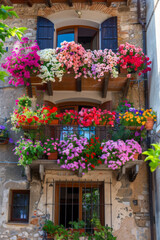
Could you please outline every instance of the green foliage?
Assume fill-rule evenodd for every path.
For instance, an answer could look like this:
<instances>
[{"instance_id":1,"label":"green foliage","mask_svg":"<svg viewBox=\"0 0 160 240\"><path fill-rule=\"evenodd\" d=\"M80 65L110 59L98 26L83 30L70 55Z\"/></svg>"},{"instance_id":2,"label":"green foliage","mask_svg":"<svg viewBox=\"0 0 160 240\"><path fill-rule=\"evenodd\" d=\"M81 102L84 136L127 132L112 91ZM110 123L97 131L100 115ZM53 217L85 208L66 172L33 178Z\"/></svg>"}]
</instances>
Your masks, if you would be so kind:
<instances>
[{"instance_id":1,"label":"green foliage","mask_svg":"<svg viewBox=\"0 0 160 240\"><path fill-rule=\"evenodd\" d=\"M16 101L19 107L21 106L22 107L27 107L27 108L32 106L32 102L30 98L28 96L22 95L24 96L19 97Z\"/></svg>"},{"instance_id":2,"label":"green foliage","mask_svg":"<svg viewBox=\"0 0 160 240\"><path fill-rule=\"evenodd\" d=\"M134 138L129 136L131 136L131 132L130 130L125 128L125 126L121 125L117 125L116 127L118 128L116 132L115 129L111 129L112 133L112 140L116 141L120 139L124 141L131 138Z\"/></svg>"},{"instance_id":3,"label":"green foliage","mask_svg":"<svg viewBox=\"0 0 160 240\"><path fill-rule=\"evenodd\" d=\"M94 217L91 221L95 227L94 236L94 240L116 240L116 236L115 238L112 233L112 228L106 226L102 226L99 219L95 218Z\"/></svg>"},{"instance_id":4,"label":"green foliage","mask_svg":"<svg viewBox=\"0 0 160 240\"><path fill-rule=\"evenodd\" d=\"M6 38L9 38L13 36L17 36L19 40L21 39L22 35L27 28L23 27L17 28L15 27L11 28L7 25L2 22L0 22L0 59L2 56L6 51L4 47L4 43L6 40ZM15 11L12 11L13 7L9 6L0 5L0 20L4 21L5 20L8 18L10 18L14 17L18 18L18 16ZM4 81L4 78L9 75L3 71L0 71L0 80Z\"/></svg>"},{"instance_id":5,"label":"green foliage","mask_svg":"<svg viewBox=\"0 0 160 240\"><path fill-rule=\"evenodd\" d=\"M76 230L81 229L85 227L85 222L82 220L77 222L75 221L70 221L69 223L73 229L78 229Z\"/></svg>"},{"instance_id":6,"label":"green foliage","mask_svg":"<svg viewBox=\"0 0 160 240\"><path fill-rule=\"evenodd\" d=\"M48 234L49 234L53 236L55 240L59 240L64 239L62 240L68 239L68 234L66 229L65 229L63 225L54 225L54 223L52 221L48 220L47 220L44 225L43 227L43 231L44 231Z\"/></svg>"},{"instance_id":7,"label":"green foliage","mask_svg":"<svg viewBox=\"0 0 160 240\"><path fill-rule=\"evenodd\" d=\"M144 161L150 161L149 165L150 167L151 172L155 171L158 166L159 168L160 164L160 144L158 143L156 144L150 144L155 148L153 149L148 149L148 150L143 152L142 154L147 155L149 156L147 157L146 157Z\"/></svg>"}]
</instances>

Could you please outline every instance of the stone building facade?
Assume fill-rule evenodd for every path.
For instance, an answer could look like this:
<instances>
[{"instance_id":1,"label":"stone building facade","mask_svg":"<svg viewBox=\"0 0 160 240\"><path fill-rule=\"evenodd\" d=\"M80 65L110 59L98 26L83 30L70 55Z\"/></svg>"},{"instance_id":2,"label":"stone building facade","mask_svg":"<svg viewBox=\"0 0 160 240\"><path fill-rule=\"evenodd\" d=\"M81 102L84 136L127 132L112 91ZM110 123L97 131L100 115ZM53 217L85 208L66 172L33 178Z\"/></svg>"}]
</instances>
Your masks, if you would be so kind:
<instances>
[{"instance_id":1,"label":"stone building facade","mask_svg":"<svg viewBox=\"0 0 160 240\"><path fill-rule=\"evenodd\" d=\"M147 165L144 162L140 166L139 172L134 182L129 181L128 174L124 175L120 181L117 181L117 173L106 169L98 169L80 178L67 171L63 171L53 167L45 170L44 180L42 182L37 171L32 170L32 175L30 181L27 179L23 168L17 165L17 158L13 155L12 150L15 144L9 144L4 146L0 146L0 207L0 239L20 240L41 239L43 234L42 227L46 218L54 219L55 209L51 209L51 205L54 205L54 183L50 186L49 182L82 181L100 181L104 182L105 196L105 202L110 201L109 207L105 207L105 223L113 227L115 236L117 236L117 240L150 240L150 235L149 193ZM118 22L118 45L127 42L143 47L142 34L142 28L138 21L137 8L137 0L128 1L128 5L124 2L114 2L107 8L106 3L97 1L90 5L86 3L75 2L71 8L65 3L54 3L52 7L48 7L44 4L33 4L32 8L24 4L14 4L14 9L20 18L7 20L7 24L12 27L20 27L24 26L28 28L27 32L25 36L32 40L36 40L37 24L37 16L41 16L48 19L54 23L55 30L54 35L57 29L64 26L74 25L87 25L100 27L100 24L106 19L113 16L117 16ZM123 92L108 92L106 98L102 98L98 91L84 91L80 92L68 91L53 91L53 96L48 96L45 91L37 91L36 96L33 97L33 103L37 103L45 101L49 101L55 104L73 101L77 102L84 101L101 104L107 101L112 101L113 105L114 110L122 96ZM10 221L11 190L30 190L29 223L14 223ZM14 101L26 91L25 87L20 87L16 88L8 85L7 81L4 83L0 83L0 109L2 118L9 118L10 114L15 106ZM128 92L127 99L134 103L135 107L144 107L144 87L143 81L138 84L132 83ZM8 54L16 39L12 38L5 43L8 48ZM14 142L19 139L19 135L15 135L14 132L10 132ZM75 12L77 9L81 11L82 15L79 19ZM54 44L56 48L56 40Z\"/></svg>"}]
</instances>

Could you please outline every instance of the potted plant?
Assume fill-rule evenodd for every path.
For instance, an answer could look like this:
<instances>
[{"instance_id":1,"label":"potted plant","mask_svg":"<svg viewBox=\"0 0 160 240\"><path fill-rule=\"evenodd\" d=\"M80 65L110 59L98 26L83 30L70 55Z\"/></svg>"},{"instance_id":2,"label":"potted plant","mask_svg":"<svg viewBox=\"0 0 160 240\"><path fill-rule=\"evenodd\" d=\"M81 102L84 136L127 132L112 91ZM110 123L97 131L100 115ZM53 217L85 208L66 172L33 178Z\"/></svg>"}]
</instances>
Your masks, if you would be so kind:
<instances>
[{"instance_id":1,"label":"potted plant","mask_svg":"<svg viewBox=\"0 0 160 240\"><path fill-rule=\"evenodd\" d=\"M16 146L13 150L15 154L15 155L19 156L19 165L21 165L25 166L31 164L33 160L36 160L43 155L43 151L44 151L42 144L40 141L33 141L29 139L27 139L21 138L18 142L17 140Z\"/></svg>"},{"instance_id":2,"label":"potted plant","mask_svg":"<svg viewBox=\"0 0 160 240\"><path fill-rule=\"evenodd\" d=\"M47 239L59 240L63 240L61 239L65 240L65 239L67 240L68 238L68 233L66 229L65 229L63 225L55 225L52 221L48 220L47 219L42 229L47 233Z\"/></svg>"},{"instance_id":3,"label":"potted plant","mask_svg":"<svg viewBox=\"0 0 160 240\"><path fill-rule=\"evenodd\" d=\"M121 140L115 141L111 140L104 142L102 142L102 154L100 158L101 159L103 160L105 165L113 170L119 169L122 166L127 162L130 161L134 161L135 159L134 157L135 153L139 153L138 154L142 153L142 149L138 142L134 141L136 140L130 139L132 140L127 140L125 141Z\"/></svg>"},{"instance_id":4,"label":"potted plant","mask_svg":"<svg viewBox=\"0 0 160 240\"><path fill-rule=\"evenodd\" d=\"M117 238L113 236L113 232L112 234L113 229L107 226L102 226L99 219L95 218L91 220L91 221L94 226L94 239L97 240L116 240Z\"/></svg>"},{"instance_id":5,"label":"potted plant","mask_svg":"<svg viewBox=\"0 0 160 240\"><path fill-rule=\"evenodd\" d=\"M78 112L74 110L65 110L64 112L59 114L58 116L60 120L60 123L66 125L64 124L71 125L77 125L78 123Z\"/></svg>"},{"instance_id":6,"label":"potted plant","mask_svg":"<svg viewBox=\"0 0 160 240\"><path fill-rule=\"evenodd\" d=\"M146 118L144 117L143 112L144 112L142 108L142 110L138 110L134 108L130 108L129 111L124 112L126 113L119 113L119 116L120 124L124 125L125 127L130 129L131 130L139 130L143 127L141 126L145 126L146 122Z\"/></svg>"},{"instance_id":7,"label":"potted plant","mask_svg":"<svg viewBox=\"0 0 160 240\"><path fill-rule=\"evenodd\" d=\"M151 69L149 66L151 63L150 59L143 53L141 48L139 47L135 47L135 46L128 43L125 44L121 44L119 47L117 55L119 58L118 62L118 66L121 68L121 72L127 70L124 73L128 74L127 77L131 77L131 73L136 72L138 72L139 77L142 73L145 73L149 71L151 71Z\"/></svg>"},{"instance_id":8,"label":"potted plant","mask_svg":"<svg viewBox=\"0 0 160 240\"><path fill-rule=\"evenodd\" d=\"M115 113L113 112L112 114L111 112L106 110L102 111L101 109L97 109L94 107L90 109L84 108L83 107L79 113L79 115L78 122L81 127L97 126L100 125L108 125L113 126L114 124L115 117Z\"/></svg>"},{"instance_id":9,"label":"potted plant","mask_svg":"<svg viewBox=\"0 0 160 240\"><path fill-rule=\"evenodd\" d=\"M149 164L151 172L155 171L160 165L160 144L158 143L154 144L150 144L155 148L153 149L149 148L148 150L143 152L142 154L147 155L147 156L144 161L150 161Z\"/></svg>"},{"instance_id":10,"label":"potted plant","mask_svg":"<svg viewBox=\"0 0 160 240\"><path fill-rule=\"evenodd\" d=\"M70 221L69 223L71 226L71 231L74 232L84 233L85 231L85 222L82 220L78 221Z\"/></svg>"},{"instance_id":11,"label":"potted plant","mask_svg":"<svg viewBox=\"0 0 160 240\"><path fill-rule=\"evenodd\" d=\"M52 108L43 106L41 110L40 108L40 116L42 120L45 124L48 123L50 125L57 125L59 123L58 118L57 108L55 107Z\"/></svg>"},{"instance_id":12,"label":"potted plant","mask_svg":"<svg viewBox=\"0 0 160 240\"><path fill-rule=\"evenodd\" d=\"M153 128L154 123L156 122L156 117L157 119L155 111L152 110L152 109L148 109L144 111L143 115L146 119L146 121L145 126L146 130L152 130Z\"/></svg>"},{"instance_id":13,"label":"potted plant","mask_svg":"<svg viewBox=\"0 0 160 240\"><path fill-rule=\"evenodd\" d=\"M9 133L6 127L7 126L1 125L0 126L0 144L2 145L3 143L3 145L8 143L9 139Z\"/></svg>"},{"instance_id":14,"label":"potted plant","mask_svg":"<svg viewBox=\"0 0 160 240\"><path fill-rule=\"evenodd\" d=\"M18 107L27 107L28 108L32 106L32 102L30 98L27 96L23 95L17 99L16 99L15 103L16 101L16 105L18 105Z\"/></svg>"},{"instance_id":15,"label":"potted plant","mask_svg":"<svg viewBox=\"0 0 160 240\"><path fill-rule=\"evenodd\" d=\"M37 129L42 123L41 119L39 117L37 112L25 107L24 106L21 110L19 109L15 109L13 113L12 115L11 113L11 118L12 130L18 131L19 128L23 128L24 130L29 129Z\"/></svg>"},{"instance_id":16,"label":"potted plant","mask_svg":"<svg viewBox=\"0 0 160 240\"><path fill-rule=\"evenodd\" d=\"M46 140L43 144L44 152L42 153L46 154L49 160L57 160L58 158L58 150L57 152L58 146L58 141L54 141L54 139L52 138L50 139L46 139Z\"/></svg>"}]
</instances>

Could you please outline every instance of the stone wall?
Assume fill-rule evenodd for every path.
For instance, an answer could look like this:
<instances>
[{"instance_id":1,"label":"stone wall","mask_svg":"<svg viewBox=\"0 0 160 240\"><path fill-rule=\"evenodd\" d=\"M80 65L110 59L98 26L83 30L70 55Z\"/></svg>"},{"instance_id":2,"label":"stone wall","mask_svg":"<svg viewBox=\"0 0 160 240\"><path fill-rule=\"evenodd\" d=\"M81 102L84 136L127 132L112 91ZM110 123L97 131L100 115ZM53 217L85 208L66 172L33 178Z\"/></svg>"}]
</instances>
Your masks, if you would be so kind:
<instances>
[{"instance_id":1,"label":"stone wall","mask_svg":"<svg viewBox=\"0 0 160 240\"><path fill-rule=\"evenodd\" d=\"M41 239L42 233L42 226L46 217L44 209L45 199L45 183L42 188L39 178L36 174L32 176L32 183L28 183L24 174L24 169L13 164L14 165L2 165L2 162L16 162L17 158L13 155L12 150L15 145L0 146L0 193L0 239L24 240L36 240ZM48 8L43 4L34 4L31 9L26 5L19 4L14 6L16 11L20 19L11 19L6 21L9 26L15 26L20 27L24 26L28 28L25 36L36 40L37 16L42 16L56 22L55 27L62 25L65 20L62 16L66 16L75 12L75 8L82 11L82 20L87 21L93 18L96 24L100 23L108 17L114 16L118 16L118 45L127 41L142 47L142 31L141 27L137 22L137 10L136 1L132 0L129 6L124 3L113 3L108 9L105 4L99 3L94 3L91 7L87 4L74 3L72 9L66 4L54 4L52 8ZM117 240L141 240L150 239L149 226L148 193L148 178L145 164L143 164L135 181L131 184L125 176L120 182L116 182L116 172L112 176L112 191L113 213L113 226L115 235L118 236ZM9 200L9 192L13 189L30 189L31 193L30 216L30 220L29 224L14 224L8 223ZM0 113L3 118L8 118L15 105L14 101L25 92L25 88L21 87L16 88L7 86L7 81L4 83L0 82ZM128 99L135 103L135 107L144 106L144 94L143 81L139 86L133 82L128 93ZM114 93L109 92L105 100L113 100L113 106L115 109L120 99L121 101L122 93ZM50 100L53 102L63 99L59 92L54 92L54 96L50 98L45 94L39 91L39 96L46 100ZM99 179L99 176L103 177L110 173L106 171L98 172L97 170L91 177ZM103 100L99 93L90 93L93 99L103 103ZM12 38L7 41L5 45L10 51L16 38ZM60 93L66 96L66 98L77 97L77 93L64 92L66 93ZM15 142L20 136L11 131L11 136ZM89 93L83 92L79 94L79 98L87 98ZM53 176L56 178L58 173L54 172L45 173ZM77 16L72 17L78 21ZM85 19L89 12L88 19ZM5 56L9 55L8 51Z\"/></svg>"}]
</instances>

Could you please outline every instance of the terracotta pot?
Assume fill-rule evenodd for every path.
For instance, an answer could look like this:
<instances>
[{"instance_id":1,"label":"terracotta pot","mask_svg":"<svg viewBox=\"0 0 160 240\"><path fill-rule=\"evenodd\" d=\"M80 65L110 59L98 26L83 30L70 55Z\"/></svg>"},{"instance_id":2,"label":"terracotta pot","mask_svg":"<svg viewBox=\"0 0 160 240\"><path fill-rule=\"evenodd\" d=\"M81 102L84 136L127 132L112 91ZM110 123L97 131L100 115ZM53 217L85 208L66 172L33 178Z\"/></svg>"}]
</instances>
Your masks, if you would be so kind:
<instances>
[{"instance_id":1,"label":"terracotta pot","mask_svg":"<svg viewBox=\"0 0 160 240\"><path fill-rule=\"evenodd\" d=\"M10 139L1 140L0 138L0 145L3 145L8 144L9 140Z\"/></svg>"},{"instance_id":2,"label":"terracotta pot","mask_svg":"<svg viewBox=\"0 0 160 240\"><path fill-rule=\"evenodd\" d=\"M153 118L149 117L148 116L145 126L146 130L152 130L153 128L154 122Z\"/></svg>"},{"instance_id":3,"label":"terracotta pot","mask_svg":"<svg viewBox=\"0 0 160 240\"><path fill-rule=\"evenodd\" d=\"M72 120L71 125L78 125L78 122L74 120Z\"/></svg>"},{"instance_id":4,"label":"terracotta pot","mask_svg":"<svg viewBox=\"0 0 160 240\"><path fill-rule=\"evenodd\" d=\"M22 129L27 130L34 130L38 128L38 125L36 124L31 125L27 124L21 124L20 127L21 125Z\"/></svg>"},{"instance_id":5,"label":"terracotta pot","mask_svg":"<svg viewBox=\"0 0 160 240\"><path fill-rule=\"evenodd\" d=\"M83 228L81 229L71 229L73 233L74 232L79 232L81 235L81 233L85 233L85 229Z\"/></svg>"},{"instance_id":6,"label":"terracotta pot","mask_svg":"<svg viewBox=\"0 0 160 240\"><path fill-rule=\"evenodd\" d=\"M134 130L140 130L141 128L141 126L126 126L127 129Z\"/></svg>"},{"instance_id":7,"label":"terracotta pot","mask_svg":"<svg viewBox=\"0 0 160 240\"><path fill-rule=\"evenodd\" d=\"M45 239L50 239L54 240L54 234L50 235L52 234L47 234L47 238Z\"/></svg>"},{"instance_id":8,"label":"terracotta pot","mask_svg":"<svg viewBox=\"0 0 160 240\"><path fill-rule=\"evenodd\" d=\"M53 119L55 120L51 120L49 123L49 125L58 125L59 124L59 120L57 119Z\"/></svg>"},{"instance_id":9,"label":"terracotta pot","mask_svg":"<svg viewBox=\"0 0 160 240\"><path fill-rule=\"evenodd\" d=\"M48 154L48 160L57 160L58 158L58 151L54 152L51 152L49 156Z\"/></svg>"},{"instance_id":10,"label":"terracotta pot","mask_svg":"<svg viewBox=\"0 0 160 240\"><path fill-rule=\"evenodd\" d=\"M138 160L139 153L135 153L133 156L135 160Z\"/></svg>"}]
</instances>

